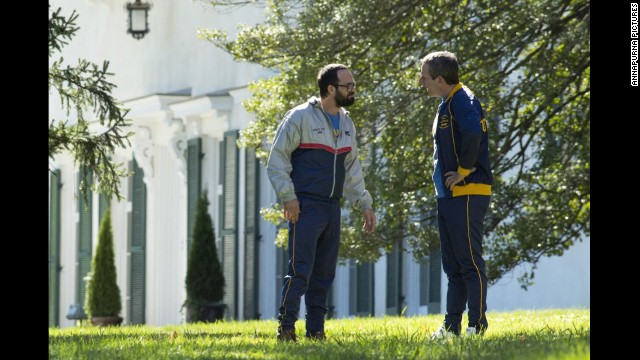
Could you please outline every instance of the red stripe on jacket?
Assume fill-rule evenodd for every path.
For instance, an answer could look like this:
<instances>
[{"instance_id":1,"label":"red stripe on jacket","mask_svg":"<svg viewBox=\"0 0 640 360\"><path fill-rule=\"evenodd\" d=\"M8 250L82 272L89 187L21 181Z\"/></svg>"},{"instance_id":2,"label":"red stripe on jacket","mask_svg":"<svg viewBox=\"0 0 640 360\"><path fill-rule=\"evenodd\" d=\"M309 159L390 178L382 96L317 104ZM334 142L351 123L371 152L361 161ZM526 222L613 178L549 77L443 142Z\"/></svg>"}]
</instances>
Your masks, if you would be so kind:
<instances>
[{"instance_id":1,"label":"red stripe on jacket","mask_svg":"<svg viewBox=\"0 0 640 360\"><path fill-rule=\"evenodd\" d=\"M303 149L320 149L325 150L333 154L340 154L342 153L351 151L352 147L345 147L337 149L335 149L329 146L323 144L315 143L302 143L298 146Z\"/></svg>"}]
</instances>

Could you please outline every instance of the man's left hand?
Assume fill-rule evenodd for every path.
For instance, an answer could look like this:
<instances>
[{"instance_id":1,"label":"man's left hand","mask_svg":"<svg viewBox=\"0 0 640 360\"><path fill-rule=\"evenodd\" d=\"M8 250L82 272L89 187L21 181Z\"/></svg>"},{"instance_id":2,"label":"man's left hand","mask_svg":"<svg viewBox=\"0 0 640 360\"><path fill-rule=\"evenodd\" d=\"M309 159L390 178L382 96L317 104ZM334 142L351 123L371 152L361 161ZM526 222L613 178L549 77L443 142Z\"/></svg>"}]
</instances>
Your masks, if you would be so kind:
<instances>
[{"instance_id":1,"label":"man's left hand","mask_svg":"<svg viewBox=\"0 0 640 360\"><path fill-rule=\"evenodd\" d=\"M456 171L450 171L446 173L445 174L445 187L446 187L451 191L453 191L453 187L465 178L465 177ZM476 169L477 168L473 167L470 169L470 173L473 173Z\"/></svg>"},{"instance_id":2,"label":"man's left hand","mask_svg":"<svg viewBox=\"0 0 640 360\"><path fill-rule=\"evenodd\" d=\"M365 222L363 226L363 230L367 233L370 234L374 232L375 231L376 221L375 215L372 209L367 209L363 211Z\"/></svg>"},{"instance_id":3,"label":"man's left hand","mask_svg":"<svg viewBox=\"0 0 640 360\"><path fill-rule=\"evenodd\" d=\"M446 178L445 181L445 187L446 187L451 191L453 191L453 187L458 183L464 179L464 176L463 176L456 171L450 171L444 174Z\"/></svg>"}]
</instances>

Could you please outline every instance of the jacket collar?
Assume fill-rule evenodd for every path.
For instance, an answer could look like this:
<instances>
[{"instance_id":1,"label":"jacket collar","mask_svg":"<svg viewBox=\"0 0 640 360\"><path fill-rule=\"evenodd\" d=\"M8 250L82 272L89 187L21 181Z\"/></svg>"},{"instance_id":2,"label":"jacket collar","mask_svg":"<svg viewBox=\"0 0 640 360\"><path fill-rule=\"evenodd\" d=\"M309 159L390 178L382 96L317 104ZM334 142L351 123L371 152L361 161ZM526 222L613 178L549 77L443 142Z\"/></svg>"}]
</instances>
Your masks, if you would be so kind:
<instances>
[{"instance_id":1,"label":"jacket collar","mask_svg":"<svg viewBox=\"0 0 640 360\"><path fill-rule=\"evenodd\" d=\"M321 99L319 97L315 96L312 96L306 101L314 107L317 108L322 111L321 103ZM339 107L339 113L342 114L347 115L350 113L342 107Z\"/></svg>"},{"instance_id":2,"label":"jacket collar","mask_svg":"<svg viewBox=\"0 0 640 360\"><path fill-rule=\"evenodd\" d=\"M461 89L462 89L463 85L460 81L450 92L445 101L445 102L449 100L455 93Z\"/></svg>"}]
</instances>

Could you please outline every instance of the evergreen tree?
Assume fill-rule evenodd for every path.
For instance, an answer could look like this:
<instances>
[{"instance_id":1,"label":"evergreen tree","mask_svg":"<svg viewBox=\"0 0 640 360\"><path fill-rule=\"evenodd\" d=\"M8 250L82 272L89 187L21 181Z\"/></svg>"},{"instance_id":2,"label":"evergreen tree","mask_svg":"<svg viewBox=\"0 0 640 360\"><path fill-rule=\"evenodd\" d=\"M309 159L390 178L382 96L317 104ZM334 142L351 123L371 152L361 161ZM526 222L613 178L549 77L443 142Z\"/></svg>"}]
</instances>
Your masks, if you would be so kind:
<instances>
[{"instance_id":1,"label":"evergreen tree","mask_svg":"<svg viewBox=\"0 0 640 360\"><path fill-rule=\"evenodd\" d=\"M106 80L112 73L108 72L108 60L100 66L79 58L76 66L65 65L62 57L54 61L50 60L49 71L49 93L59 97L61 105L66 111L66 119L49 118L49 158L53 159L55 155L63 151L68 151L77 165L86 167L89 171L85 171L80 184L80 193L85 197L90 194L89 189L105 194L109 198L113 195L122 200L119 190L120 177L129 174L123 164L114 162L110 156L115 149L130 146L129 138L134 132L123 132L123 128L129 126L131 122L124 118L128 113L111 94L115 85ZM78 29L75 24L78 14L74 11L67 17L61 15L59 7L49 18L49 59L73 38ZM91 118L85 118L85 112L95 117L98 122L90 124ZM93 174L93 179L86 177L89 173Z\"/></svg>"},{"instance_id":2,"label":"evergreen tree","mask_svg":"<svg viewBox=\"0 0 640 360\"><path fill-rule=\"evenodd\" d=\"M100 225L99 235L97 249L92 260L91 268L91 272L88 277L87 285L85 309L89 317L96 317L119 316L121 309L121 302L120 291L116 279L116 270L114 260L114 249L111 222L110 209L107 209Z\"/></svg>"},{"instance_id":3,"label":"evergreen tree","mask_svg":"<svg viewBox=\"0 0 640 360\"><path fill-rule=\"evenodd\" d=\"M225 280L217 253L215 242L214 227L208 209L209 202L206 189L203 195L198 199L193 230L193 237L189 254L187 272L185 281L187 296L184 305L188 313L187 320L192 321L205 321L200 310L202 306L214 305L223 299Z\"/></svg>"}]
</instances>

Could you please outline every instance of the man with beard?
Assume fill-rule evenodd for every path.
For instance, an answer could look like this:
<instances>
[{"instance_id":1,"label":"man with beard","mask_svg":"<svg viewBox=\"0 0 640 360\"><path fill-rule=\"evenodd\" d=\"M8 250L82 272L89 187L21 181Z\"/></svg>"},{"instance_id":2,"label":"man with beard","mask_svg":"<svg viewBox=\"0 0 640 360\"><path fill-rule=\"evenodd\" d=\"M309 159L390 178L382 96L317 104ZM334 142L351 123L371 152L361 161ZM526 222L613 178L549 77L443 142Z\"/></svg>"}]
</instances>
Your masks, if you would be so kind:
<instances>
[{"instance_id":1,"label":"man with beard","mask_svg":"<svg viewBox=\"0 0 640 360\"><path fill-rule=\"evenodd\" d=\"M375 216L372 210L372 197L366 189L357 149L355 126L343 107L354 104L356 84L351 73L345 65L331 64L320 69L317 78L321 98L311 97L304 103L288 111L277 130L267 164L267 173L277 195L282 200L285 219L289 221L288 250L289 254L288 275L284 277L278 320L277 339L281 341L296 341L295 323L298 318L301 297L305 294L306 314L306 337L318 340L325 340L324 319L327 309L327 293L334 279L338 255L341 217L340 200L343 193L354 207L364 214L363 231L371 234L375 229Z\"/></svg>"}]
</instances>

